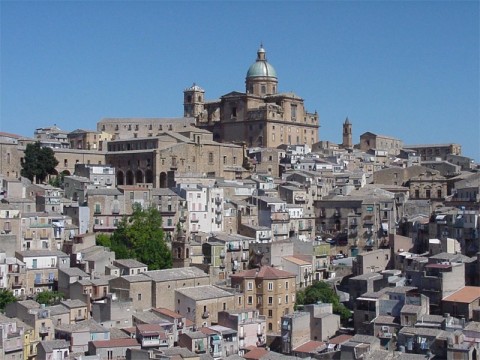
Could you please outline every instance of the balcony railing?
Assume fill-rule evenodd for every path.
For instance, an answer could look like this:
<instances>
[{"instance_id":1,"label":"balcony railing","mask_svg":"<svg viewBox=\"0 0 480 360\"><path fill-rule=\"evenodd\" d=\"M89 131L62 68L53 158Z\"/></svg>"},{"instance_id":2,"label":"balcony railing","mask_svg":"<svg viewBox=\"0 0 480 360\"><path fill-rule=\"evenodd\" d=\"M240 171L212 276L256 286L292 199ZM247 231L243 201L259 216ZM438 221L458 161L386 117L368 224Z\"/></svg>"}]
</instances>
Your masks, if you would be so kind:
<instances>
[{"instance_id":1,"label":"balcony railing","mask_svg":"<svg viewBox=\"0 0 480 360\"><path fill-rule=\"evenodd\" d=\"M288 212L275 212L271 214L271 220L274 222L288 222L290 221L290 217Z\"/></svg>"}]
</instances>

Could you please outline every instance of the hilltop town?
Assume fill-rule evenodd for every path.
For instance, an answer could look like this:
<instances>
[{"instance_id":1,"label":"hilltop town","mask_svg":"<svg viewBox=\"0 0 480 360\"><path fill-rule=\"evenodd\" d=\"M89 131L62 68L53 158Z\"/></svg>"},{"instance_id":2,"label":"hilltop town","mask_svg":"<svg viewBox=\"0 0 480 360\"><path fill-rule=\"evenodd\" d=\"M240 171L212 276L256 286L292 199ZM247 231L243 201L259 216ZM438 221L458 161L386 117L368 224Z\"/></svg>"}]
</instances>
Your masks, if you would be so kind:
<instances>
[{"instance_id":1,"label":"hilltop town","mask_svg":"<svg viewBox=\"0 0 480 360\"><path fill-rule=\"evenodd\" d=\"M183 118L105 118L98 121L96 129L63 130L55 125L34 129L31 137L0 132L0 359L13 360L259 359L402 359L480 359L480 166L462 153L460 144L405 144L401 139L372 132L363 133L358 140L353 138L354 120L346 118L340 131L341 144L321 139L319 113L306 111L303 98L292 92L280 92L277 74L261 46L245 77L245 92L231 92L209 101L205 90L195 83L183 91ZM116 253L105 241L129 224L131 214L154 208L161 216L159 245L166 244L167 268ZM46 178L23 176L34 144L50 150L57 162Z\"/></svg>"}]
</instances>

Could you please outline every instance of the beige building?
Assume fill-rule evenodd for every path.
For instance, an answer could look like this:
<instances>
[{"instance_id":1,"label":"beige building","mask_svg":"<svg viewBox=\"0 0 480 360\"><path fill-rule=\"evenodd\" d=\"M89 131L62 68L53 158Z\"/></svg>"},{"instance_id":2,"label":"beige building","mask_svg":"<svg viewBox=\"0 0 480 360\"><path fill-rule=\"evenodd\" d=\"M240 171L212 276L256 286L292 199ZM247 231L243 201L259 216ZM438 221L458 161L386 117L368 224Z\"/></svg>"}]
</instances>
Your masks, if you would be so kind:
<instances>
[{"instance_id":1,"label":"beige building","mask_svg":"<svg viewBox=\"0 0 480 360\"><path fill-rule=\"evenodd\" d=\"M103 119L97 123L97 131L102 133L105 132L113 136L110 140L115 140L135 138L142 138L158 136L168 131L178 132L189 126L195 125L195 119L186 117L187 118L107 118Z\"/></svg>"},{"instance_id":2,"label":"beige building","mask_svg":"<svg viewBox=\"0 0 480 360\"><path fill-rule=\"evenodd\" d=\"M427 144L409 145L403 146L407 149L415 150L421 157L421 161L428 161L435 160L439 158L443 160L447 160L447 156L452 155L461 155L461 145L452 143L447 144Z\"/></svg>"},{"instance_id":3,"label":"beige building","mask_svg":"<svg viewBox=\"0 0 480 360\"><path fill-rule=\"evenodd\" d=\"M231 276L231 285L242 293L244 297L243 302L245 307L253 307L257 309L261 315L266 316L267 328L268 333L280 334L281 326L281 317L289 313L293 313L295 301L296 279L296 275L292 273L268 266L263 266L259 269L253 269L240 272Z\"/></svg>"},{"instance_id":4,"label":"beige building","mask_svg":"<svg viewBox=\"0 0 480 360\"><path fill-rule=\"evenodd\" d=\"M183 288L178 288L175 293L176 302L175 307L176 312L184 316L191 321L197 326L207 326L218 323L218 311L225 311L228 309L235 309L235 295L232 293L211 285L205 285L207 286L202 286Z\"/></svg>"},{"instance_id":5,"label":"beige building","mask_svg":"<svg viewBox=\"0 0 480 360\"><path fill-rule=\"evenodd\" d=\"M55 158L57 159L58 163L56 170L58 174L71 175L75 173L75 164L92 164L105 165L105 151L94 150L78 149L67 149L61 148L59 149L53 149L55 153Z\"/></svg>"},{"instance_id":6,"label":"beige building","mask_svg":"<svg viewBox=\"0 0 480 360\"><path fill-rule=\"evenodd\" d=\"M403 147L403 143L401 140L393 138L388 136L375 134L370 132L366 132L360 136L360 150L367 152L371 149L387 151L389 155L398 155Z\"/></svg>"},{"instance_id":7,"label":"beige building","mask_svg":"<svg viewBox=\"0 0 480 360\"><path fill-rule=\"evenodd\" d=\"M318 141L319 118L317 113L309 113L305 108L303 99L293 93L284 93L278 92L278 78L274 67L267 61L265 49L261 46L257 53L257 59L248 69L245 81L245 92L231 92L220 97L220 100L212 101L205 101L205 91L195 84L191 87L184 90L184 117L195 117L197 126L211 130L214 135L214 140L223 142L244 143L248 146L270 147L275 148L282 144L307 144L311 146Z\"/></svg>"},{"instance_id":8,"label":"beige building","mask_svg":"<svg viewBox=\"0 0 480 360\"><path fill-rule=\"evenodd\" d=\"M87 130L82 129L78 129L73 131L68 134L68 140L70 144L71 149L101 150L105 147L106 142L112 140L112 134L106 132Z\"/></svg>"},{"instance_id":9,"label":"beige building","mask_svg":"<svg viewBox=\"0 0 480 360\"><path fill-rule=\"evenodd\" d=\"M117 169L117 185L135 185L145 183L152 183L154 188L174 187L175 174L188 173L205 174L209 176L223 177L227 180L245 176L247 172L242 168L243 154L243 147L235 145L218 143L212 140L212 134L204 130L189 127L180 133L170 132L153 137L119 140L115 140L108 143L107 162Z\"/></svg>"}]
</instances>

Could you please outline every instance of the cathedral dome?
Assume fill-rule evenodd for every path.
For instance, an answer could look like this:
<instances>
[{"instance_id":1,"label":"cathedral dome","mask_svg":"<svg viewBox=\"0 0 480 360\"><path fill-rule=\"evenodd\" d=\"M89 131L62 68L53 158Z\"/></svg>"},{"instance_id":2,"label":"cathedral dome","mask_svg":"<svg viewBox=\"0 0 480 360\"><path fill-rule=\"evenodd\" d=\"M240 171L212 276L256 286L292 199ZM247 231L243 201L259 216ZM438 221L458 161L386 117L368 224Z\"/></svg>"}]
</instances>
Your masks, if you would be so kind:
<instances>
[{"instance_id":1,"label":"cathedral dome","mask_svg":"<svg viewBox=\"0 0 480 360\"><path fill-rule=\"evenodd\" d=\"M276 72L272 65L269 64L266 59L266 53L262 46L261 46L257 52L257 58L256 62L252 64L249 68L246 76L247 78L260 77L272 77L277 78Z\"/></svg>"}]
</instances>

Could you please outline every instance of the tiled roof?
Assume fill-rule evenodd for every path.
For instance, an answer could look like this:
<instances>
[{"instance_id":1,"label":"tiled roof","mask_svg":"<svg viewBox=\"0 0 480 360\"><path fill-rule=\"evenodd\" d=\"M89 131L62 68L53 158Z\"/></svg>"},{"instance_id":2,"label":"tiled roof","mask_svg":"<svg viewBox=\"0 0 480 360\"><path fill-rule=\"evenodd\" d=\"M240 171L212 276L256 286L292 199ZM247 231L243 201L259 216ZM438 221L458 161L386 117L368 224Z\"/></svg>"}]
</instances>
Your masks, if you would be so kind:
<instances>
[{"instance_id":1,"label":"tiled roof","mask_svg":"<svg viewBox=\"0 0 480 360\"><path fill-rule=\"evenodd\" d=\"M123 338L121 339L115 339L100 341L92 341L93 345L97 348L106 348L125 347L140 346L136 339L128 338Z\"/></svg>"},{"instance_id":2,"label":"tiled roof","mask_svg":"<svg viewBox=\"0 0 480 360\"><path fill-rule=\"evenodd\" d=\"M255 360L260 359L269 352L266 349L262 348L255 348L242 356L246 359L250 359Z\"/></svg>"},{"instance_id":3,"label":"tiled roof","mask_svg":"<svg viewBox=\"0 0 480 360\"><path fill-rule=\"evenodd\" d=\"M480 298L480 287L474 286L466 286L449 296L443 299L443 301L455 302L464 303L471 303Z\"/></svg>"},{"instance_id":4,"label":"tiled roof","mask_svg":"<svg viewBox=\"0 0 480 360\"><path fill-rule=\"evenodd\" d=\"M165 315L170 317L179 319L183 318L183 316L169 309L165 308L154 308L153 311L163 315Z\"/></svg>"},{"instance_id":5,"label":"tiled roof","mask_svg":"<svg viewBox=\"0 0 480 360\"><path fill-rule=\"evenodd\" d=\"M311 340L301 345L294 349L295 352L301 352L308 353L315 352L319 350L324 348L326 344L324 342L316 341Z\"/></svg>"},{"instance_id":6,"label":"tiled roof","mask_svg":"<svg viewBox=\"0 0 480 360\"><path fill-rule=\"evenodd\" d=\"M309 262L301 259L296 256L284 256L283 259L284 259L295 264L300 266L303 265L311 265L311 261Z\"/></svg>"},{"instance_id":7,"label":"tiled roof","mask_svg":"<svg viewBox=\"0 0 480 360\"><path fill-rule=\"evenodd\" d=\"M296 276L295 274L285 271L269 266L263 266L259 269L253 269L240 272L236 274L231 275L231 278L249 278L270 279L278 279L291 278Z\"/></svg>"},{"instance_id":8,"label":"tiled roof","mask_svg":"<svg viewBox=\"0 0 480 360\"><path fill-rule=\"evenodd\" d=\"M350 340L350 339L354 336L350 335L343 334L332 338L328 340L328 343L333 344L342 344Z\"/></svg>"}]
</instances>

